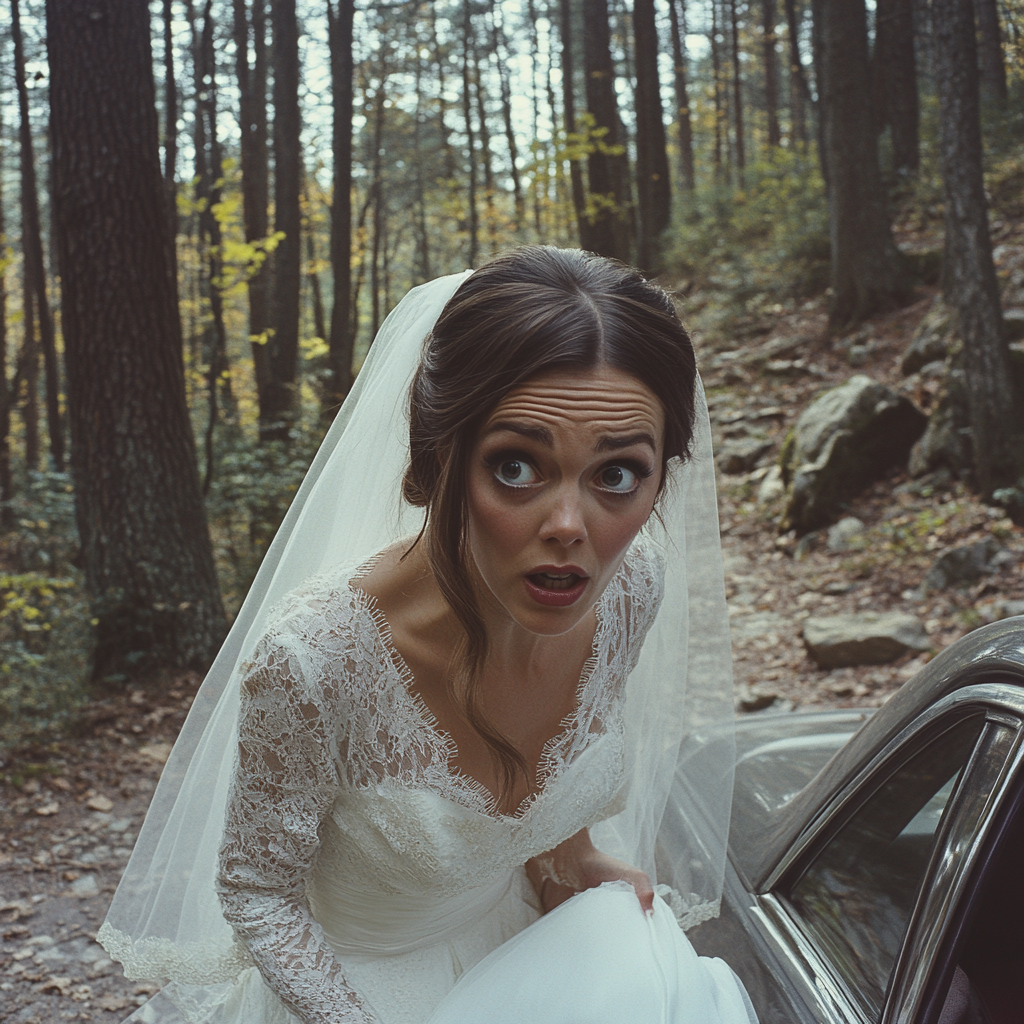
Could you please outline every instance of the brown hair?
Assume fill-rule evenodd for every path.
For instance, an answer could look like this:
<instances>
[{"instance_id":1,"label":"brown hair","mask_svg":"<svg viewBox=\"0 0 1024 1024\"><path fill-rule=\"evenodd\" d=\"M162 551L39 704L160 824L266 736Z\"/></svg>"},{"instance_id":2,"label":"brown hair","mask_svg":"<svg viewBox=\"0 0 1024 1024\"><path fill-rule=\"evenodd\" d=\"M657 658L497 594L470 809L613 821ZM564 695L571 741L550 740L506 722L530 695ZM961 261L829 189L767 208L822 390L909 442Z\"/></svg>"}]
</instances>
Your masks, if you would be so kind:
<instances>
[{"instance_id":1,"label":"brown hair","mask_svg":"<svg viewBox=\"0 0 1024 1024\"><path fill-rule=\"evenodd\" d=\"M521 753L486 721L478 706L477 681L487 655L487 636L477 605L468 567L466 502L468 457L483 422L503 396L532 377L551 370L606 365L630 374L652 390L665 410L664 459L688 457L693 433L696 368L692 345L668 294L622 263L578 250L526 245L493 258L469 276L446 305L433 328L410 390L410 463L403 482L404 498L428 512L424 529L429 564L441 590L466 632L446 681L454 704L491 749L502 779L499 804L507 800L518 774L534 785Z\"/></svg>"}]
</instances>

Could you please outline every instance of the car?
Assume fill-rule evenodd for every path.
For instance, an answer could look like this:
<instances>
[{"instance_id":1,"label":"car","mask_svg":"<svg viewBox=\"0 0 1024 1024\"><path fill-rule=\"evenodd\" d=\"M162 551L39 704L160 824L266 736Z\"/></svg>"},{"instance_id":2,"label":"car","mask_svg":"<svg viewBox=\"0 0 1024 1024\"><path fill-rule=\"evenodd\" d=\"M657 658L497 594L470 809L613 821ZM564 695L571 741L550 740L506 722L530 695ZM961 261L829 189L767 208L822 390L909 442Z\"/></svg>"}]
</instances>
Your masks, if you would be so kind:
<instances>
[{"instance_id":1,"label":"car","mask_svg":"<svg viewBox=\"0 0 1024 1024\"><path fill-rule=\"evenodd\" d=\"M698 953L723 957L743 980L762 1024L1022 1024L1024 1012L1024 616L985 626L963 637L932 660L879 709L750 715L738 723L736 783L721 916L689 932Z\"/></svg>"}]
</instances>

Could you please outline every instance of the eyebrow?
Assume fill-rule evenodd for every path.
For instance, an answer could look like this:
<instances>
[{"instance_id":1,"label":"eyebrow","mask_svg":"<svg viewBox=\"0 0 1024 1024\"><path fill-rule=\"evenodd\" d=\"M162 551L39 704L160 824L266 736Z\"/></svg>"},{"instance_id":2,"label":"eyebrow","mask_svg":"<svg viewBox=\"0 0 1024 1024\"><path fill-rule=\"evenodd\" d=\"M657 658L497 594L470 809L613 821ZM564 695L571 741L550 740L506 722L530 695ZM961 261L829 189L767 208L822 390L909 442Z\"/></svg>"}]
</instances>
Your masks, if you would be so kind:
<instances>
[{"instance_id":1,"label":"eyebrow","mask_svg":"<svg viewBox=\"0 0 1024 1024\"><path fill-rule=\"evenodd\" d=\"M508 431L541 443L548 447L553 447L553 436L547 428L508 421L497 421L487 427L486 434L502 431ZM657 450L656 442L650 432L642 431L633 434L616 436L606 436L599 439L596 446L596 451L617 451L638 444L645 444L655 451Z\"/></svg>"}]
</instances>

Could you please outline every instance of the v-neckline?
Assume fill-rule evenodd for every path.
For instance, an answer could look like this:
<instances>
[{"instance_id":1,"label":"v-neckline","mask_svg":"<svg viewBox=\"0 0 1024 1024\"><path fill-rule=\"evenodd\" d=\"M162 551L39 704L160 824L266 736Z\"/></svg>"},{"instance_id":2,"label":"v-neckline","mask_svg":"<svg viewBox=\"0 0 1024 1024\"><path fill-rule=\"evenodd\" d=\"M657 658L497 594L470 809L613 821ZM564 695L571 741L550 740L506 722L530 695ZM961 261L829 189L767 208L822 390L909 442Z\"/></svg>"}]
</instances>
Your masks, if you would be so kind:
<instances>
[{"instance_id":1,"label":"v-neckline","mask_svg":"<svg viewBox=\"0 0 1024 1024\"><path fill-rule=\"evenodd\" d=\"M358 586L358 582L369 574L385 553L379 552L361 564L347 580L347 586L369 615L374 627L376 637L384 653L397 673L399 689L414 710L421 724L441 748L445 757L445 773L459 787L467 790L480 800L483 808L473 808L496 820L517 823L524 822L537 800L547 791L548 786L566 765L565 761L555 762L553 752L564 738L582 726L586 714L584 703L598 663L600 647L608 620L605 605L608 593L618 574L610 582L594 606L596 623L589 656L584 663L577 683L573 709L561 720L561 729L544 743L537 765L536 777L539 787L524 798L513 813L507 814L499 809L497 799L489 788L457 766L458 747L453 737L441 724L419 692L414 674L394 643L391 626L376 598ZM594 703L590 700L591 717Z\"/></svg>"}]
</instances>

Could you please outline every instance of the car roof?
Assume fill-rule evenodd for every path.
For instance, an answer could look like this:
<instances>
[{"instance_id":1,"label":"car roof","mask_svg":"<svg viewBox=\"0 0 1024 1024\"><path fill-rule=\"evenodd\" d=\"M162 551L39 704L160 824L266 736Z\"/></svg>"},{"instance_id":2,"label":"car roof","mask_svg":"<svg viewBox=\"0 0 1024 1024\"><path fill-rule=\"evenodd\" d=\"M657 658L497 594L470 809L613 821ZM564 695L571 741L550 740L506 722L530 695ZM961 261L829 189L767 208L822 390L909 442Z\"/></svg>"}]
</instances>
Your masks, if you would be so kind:
<instances>
[{"instance_id":1,"label":"car roof","mask_svg":"<svg viewBox=\"0 0 1024 1024\"><path fill-rule=\"evenodd\" d=\"M753 892L760 891L783 854L792 847L800 835L845 783L866 767L879 751L925 710L943 697L963 687L980 683L1002 682L1024 687L1024 616L1017 616L981 628L965 636L943 651L897 691L835 754L808 785L765 823L765 830L755 843L744 843L744 862L736 865Z\"/></svg>"}]
</instances>

